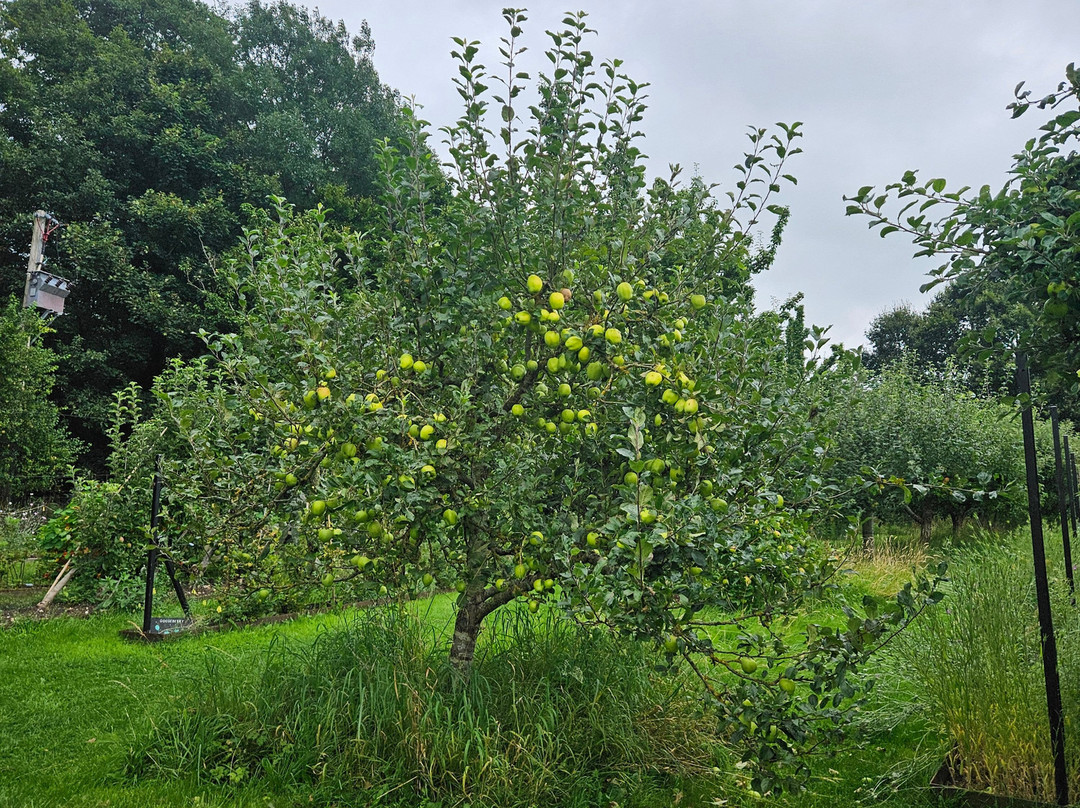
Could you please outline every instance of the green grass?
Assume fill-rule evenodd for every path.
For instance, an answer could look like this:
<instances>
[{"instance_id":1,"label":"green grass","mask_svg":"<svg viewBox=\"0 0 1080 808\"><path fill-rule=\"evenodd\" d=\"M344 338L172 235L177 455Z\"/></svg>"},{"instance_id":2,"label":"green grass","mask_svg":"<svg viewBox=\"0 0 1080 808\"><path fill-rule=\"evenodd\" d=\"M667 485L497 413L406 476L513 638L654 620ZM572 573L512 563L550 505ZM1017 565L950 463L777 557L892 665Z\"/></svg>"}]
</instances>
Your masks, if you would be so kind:
<instances>
[{"instance_id":1,"label":"green grass","mask_svg":"<svg viewBox=\"0 0 1080 808\"><path fill-rule=\"evenodd\" d=\"M383 793L374 786L360 800L343 785L380 751L372 747L335 761L321 780L308 776L313 760L350 737L344 728L303 738L302 753L281 753L268 773L256 756L234 756L218 741L249 738L241 727L289 727L297 734L335 723L308 720L288 705L306 704L314 711L356 717L355 690L318 686L356 665L341 663L357 650L329 630L344 625L342 615L324 615L256 629L207 634L154 645L128 644L116 634L136 620L130 616L112 615L25 623L0 632L0 768L0 806L276 806L369 804ZM677 736L685 743L703 743L697 717L676 713L683 736L641 705L659 697L638 680L635 702L610 677L628 676L649 659L627 657L627 665L611 665L611 649L540 634L515 646L488 645L491 674L479 676L486 700L467 702L444 688L428 701L409 701L424 730L409 736L385 717L409 711L378 709L388 723L363 737L424 739L431 781L453 784L464 775L459 761L479 743L489 771L467 775L475 785L473 805L513 805L499 789L523 770L532 774L518 804L678 806L719 804L768 807L871 805L912 808L939 804L924 786L940 759L943 742L923 715L904 706L911 694L881 692L864 718L865 742L835 755L815 758L808 793L774 800L755 800L733 786L722 750L704 746L696 753L720 767L723 775L664 772L663 753ZM451 598L443 596L411 604L423 628L408 664L401 660L402 684L419 669L445 675L426 650L447 638L453 617ZM605 713L590 713L576 707L581 682L603 682L611 695ZM198 726L186 709L200 700L216 699L228 723ZM490 713L513 717L516 704L521 723L500 717L501 736L495 737L481 715L468 713L481 702ZM571 717L565 727L546 724L533 715L537 704ZM381 804L422 805L421 794L398 791L383 797ZM835 618L836 604L823 601L812 615L817 620ZM855 594L872 584L852 575L843 582ZM219 760L204 767L182 756L204 753ZM287 686L306 693L304 699L275 699ZM632 705L639 727L619 709ZM584 731L599 724L601 743ZM367 695L387 698L386 686ZM260 723L250 723L257 705ZM394 671L394 664L371 669Z\"/></svg>"},{"instance_id":2,"label":"green grass","mask_svg":"<svg viewBox=\"0 0 1080 808\"><path fill-rule=\"evenodd\" d=\"M957 748L964 775L974 786L1031 800L1053 801L1053 775L1029 532L1017 531L1004 543L972 545L954 553L948 597L896 644L895 652L884 660L897 676L908 678L919 703L942 734ZM1080 611L1073 605L1064 580L1059 533L1046 529L1047 552L1069 758L1070 790L1075 795L1080 787L1080 752L1075 744L1080 716L1080 683L1075 674L1080 654Z\"/></svg>"}]
</instances>

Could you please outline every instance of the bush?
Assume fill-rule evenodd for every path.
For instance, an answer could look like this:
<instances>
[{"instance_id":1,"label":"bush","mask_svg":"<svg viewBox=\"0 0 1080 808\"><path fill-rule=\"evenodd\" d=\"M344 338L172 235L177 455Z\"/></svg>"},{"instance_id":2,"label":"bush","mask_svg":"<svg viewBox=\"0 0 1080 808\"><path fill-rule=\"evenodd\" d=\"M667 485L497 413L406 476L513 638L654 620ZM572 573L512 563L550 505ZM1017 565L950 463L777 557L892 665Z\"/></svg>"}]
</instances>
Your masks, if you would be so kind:
<instances>
[{"instance_id":1,"label":"bush","mask_svg":"<svg viewBox=\"0 0 1080 808\"><path fill-rule=\"evenodd\" d=\"M1024 518L1026 501L1022 438L1019 423L998 403L978 399L949 374L939 379L921 377L908 360L892 364L853 387L849 405L843 408L834 451L843 460L837 465L838 476L865 475L878 483L865 486L852 505L887 521L909 519L919 526L922 539L928 542L935 519L952 518L955 535L968 519L977 518L984 524L1014 524ZM1040 428L1041 460L1052 463L1052 445Z\"/></svg>"},{"instance_id":2,"label":"bush","mask_svg":"<svg viewBox=\"0 0 1080 808\"><path fill-rule=\"evenodd\" d=\"M49 399L53 386L56 360L53 352L34 343L48 330L35 311L23 310L14 296L0 312L0 503L20 501L28 495L52 491L70 471L78 446L60 425L58 408Z\"/></svg>"}]
</instances>

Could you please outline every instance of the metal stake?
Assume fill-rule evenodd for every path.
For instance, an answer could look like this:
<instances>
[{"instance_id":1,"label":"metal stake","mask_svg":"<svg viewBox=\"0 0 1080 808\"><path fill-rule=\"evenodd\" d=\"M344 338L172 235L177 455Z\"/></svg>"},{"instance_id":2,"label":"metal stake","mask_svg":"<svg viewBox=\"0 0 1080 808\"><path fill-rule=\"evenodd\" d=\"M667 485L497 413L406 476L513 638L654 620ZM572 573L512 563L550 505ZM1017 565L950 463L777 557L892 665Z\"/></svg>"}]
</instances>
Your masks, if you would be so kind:
<instances>
[{"instance_id":1,"label":"metal stake","mask_svg":"<svg viewBox=\"0 0 1080 808\"><path fill-rule=\"evenodd\" d=\"M1061 528L1066 575L1071 593L1075 592L1071 551L1069 518L1071 509L1069 504L1070 494L1068 481L1066 471L1063 461L1058 410L1055 404L1049 407L1051 419L1055 460L1055 479Z\"/></svg>"},{"instance_id":2,"label":"metal stake","mask_svg":"<svg viewBox=\"0 0 1080 808\"><path fill-rule=\"evenodd\" d=\"M1056 643L1053 626L1043 538L1037 463L1032 412L1030 404L1022 411L1022 418L1029 514L1031 528L1036 590L1051 744L1054 758L1055 791L1058 805L1065 806L1069 804L1065 751L1065 737ZM1030 376L1026 354L1017 354L1016 363L1017 390L1030 399Z\"/></svg>"}]
</instances>

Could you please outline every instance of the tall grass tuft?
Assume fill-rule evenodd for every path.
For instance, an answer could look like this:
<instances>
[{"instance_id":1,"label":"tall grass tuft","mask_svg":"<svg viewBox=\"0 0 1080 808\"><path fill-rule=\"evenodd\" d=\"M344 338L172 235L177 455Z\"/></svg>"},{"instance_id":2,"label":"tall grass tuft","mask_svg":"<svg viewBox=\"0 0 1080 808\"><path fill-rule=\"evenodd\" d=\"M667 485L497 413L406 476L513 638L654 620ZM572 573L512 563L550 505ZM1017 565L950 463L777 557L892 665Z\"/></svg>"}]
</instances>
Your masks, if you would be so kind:
<instances>
[{"instance_id":1,"label":"tall grass tuft","mask_svg":"<svg viewBox=\"0 0 1080 808\"><path fill-rule=\"evenodd\" d=\"M895 676L911 680L917 701L948 737L961 776L971 788L1032 800L1053 801L1054 784L1031 554L1023 549L1023 534L1009 547L982 545L958 550L949 567L952 582L945 600L898 639L892 661ZM1063 581L1051 581L1068 744L1070 791L1080 793L1080 636L1080 611L1073 605Z\"/></svg>"},{"instance_id":2,"label":"tall grass tuft","mask_svg":"<svg viewBox=\"0 0 1080 808\"><path fill-rule=\"evenodd\" d=\"M431 646L416 621L393 610L358 615L342 628L325 633L307 647L273 643L255 677L219 659L196 682L191 705L157 723L129 762L130 773L193 777L204 782L241 782L261 778L271 790L314 789L325 799L351 798L364 804L527 805L650 804L659 787L669 804L671 788L713 788L721 777L712 767L729 768L724 752L715 742L715 725L701 712L695 690L676 679L654 675L646 649L552 618L538 627L526 614L506 617L475 662L472 675L466 683L449 667L444 649Z\"/></svg>"}]
</instances>

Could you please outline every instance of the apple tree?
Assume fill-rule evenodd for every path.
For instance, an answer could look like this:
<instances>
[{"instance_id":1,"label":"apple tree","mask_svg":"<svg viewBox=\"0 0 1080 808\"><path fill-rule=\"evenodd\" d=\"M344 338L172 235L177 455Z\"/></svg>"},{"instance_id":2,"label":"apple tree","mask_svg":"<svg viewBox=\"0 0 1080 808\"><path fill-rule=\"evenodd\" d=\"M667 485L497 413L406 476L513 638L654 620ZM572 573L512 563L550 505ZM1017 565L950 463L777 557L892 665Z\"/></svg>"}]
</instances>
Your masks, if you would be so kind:
<instances>
[{"instance_id":1,"label":"apple tree","mask_svg":"<svg viewBox=\"0 0 1080 808\"><path fill-rule=\"evenodd\" d=\"M837 733L858 686L854 671L867 652L934 593L909 590L878 612L788 643L777 621L824 585L833 568L808 538L813 520L830 499L822 495L832 427L830 392L856 361L842 349L824 354L825 337L804 327L799 309L755 312L748 279L772 262L788 212L773 203L800 135L798 124L751 130L738 180L723 205L701 180L659 179L647 186L639 145L645 90L620 72L621 62L593 63L584 15L568 15L546 54L551 66L528 96L517 65L524 14L508 9L501 78L477 63L477 43L457 40L458 84L465 112L445 133L451 162L439 165L422 122L410 115L410 137L382 145L384 228L369 236L334 230L322 209L299 214L284 204L247 230L242 251L220 268L242 312L237 333L205 335L217 380L194 401L181 391L159 390L165 420L187 445L175 475L197 497L216 555L254 602L273 603L307 583L366 597L453 587L459 593L450 659L467 676L485 618L516 601L534 612L548 602L574 618L658 643L671 662L694 666L728 729L757 765L759 791L777 786L770 771L816 732ZM774 220L770 239L756 237L764 215Z\"/></svg>"},{"instance_id":2,"label":"apple tree","mask_svg":"<svg viewBox=\"0 0 1080 808\"><path fill-rule=\"evenodd\" d=\"M882 237L898 232L911 239L919 256L933 256L941 261L922 291L946 282L954 288L950 293L963 306L968 328L977 324L980 330L965 336L970 353L1010 360L1017 350L1026 351L1042 387L1059 400L1080 392L1075 375L1080 367L1080 285L1077 273L1078 236L1080 221L1080 158L1075 148L1080 132L1080 74L1071 63L1057 89L1036 101L1020 82L1015 89L1016 100L1009 106L1015 119L1032 108L1058 110L1014 158L1009 181L996 193L986 184L976 192L967 187L950 189L945 177L921 181L913 170L879 190L867 185L848 198L847 214L865 216ZM986 317L986 297L994 301L995 316Z\"/></svg>"}]
</instances>

